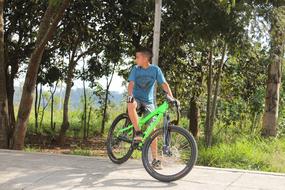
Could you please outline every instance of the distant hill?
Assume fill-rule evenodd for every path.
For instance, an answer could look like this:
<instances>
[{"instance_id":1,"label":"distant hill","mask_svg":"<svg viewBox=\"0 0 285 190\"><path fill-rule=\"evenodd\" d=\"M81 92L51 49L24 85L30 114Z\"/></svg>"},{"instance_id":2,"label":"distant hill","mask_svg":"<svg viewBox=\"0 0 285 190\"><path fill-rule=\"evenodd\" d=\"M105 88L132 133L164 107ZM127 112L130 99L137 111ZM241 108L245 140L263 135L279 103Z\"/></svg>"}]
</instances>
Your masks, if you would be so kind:
<instances>
[{"instance_id":1,"label":"distant hill","mask_svg":"<svg viewBox=\"0 0 285 190\"><path fill-rule=\"evenodd\" d=\"M77 107L80 102L81 98L83 95L83 88L75 88L77 89L72 89L70 103L71 101L71 105L73 108ZM110 101L116 104L119 104L123 99L123 94L121 93L119 93L115 91L112 91L110 92L111 96L109 96ZM98 99L95 95L94 98L95 96L95 98L96 103ZM63 96L64 98L64 94L63 92Z\"/></svg>"},{"instance_id":2,"label":"distant hill","mask_svg":"<svg viewBox=\"0 0 285 190\"><path fill-rule=\"evenodd\" d=\"M71 109L76 108L77 108L80 103L81 100L83 95L83 88L75 88L71 90L71 94L70 101ZM116 91L112 91L110 92L111 96L109 96L109 98L112 103L119 104L123 99L123 93L120 93ZM15 87L15 91L14 100L15 105L17 105L20 103L21 93L22 89L19 87ZM63 102L65 90L64 87L60 93L60 89L57 89L56 93L55 93L57 97L60 97ZM98 99L94 94L95 102L99 101L98 100ZM87 89L88 92L91 93L91 89ZM49 92L46 90L44 90L44 92Z\"/></svg>"}]
</instances>

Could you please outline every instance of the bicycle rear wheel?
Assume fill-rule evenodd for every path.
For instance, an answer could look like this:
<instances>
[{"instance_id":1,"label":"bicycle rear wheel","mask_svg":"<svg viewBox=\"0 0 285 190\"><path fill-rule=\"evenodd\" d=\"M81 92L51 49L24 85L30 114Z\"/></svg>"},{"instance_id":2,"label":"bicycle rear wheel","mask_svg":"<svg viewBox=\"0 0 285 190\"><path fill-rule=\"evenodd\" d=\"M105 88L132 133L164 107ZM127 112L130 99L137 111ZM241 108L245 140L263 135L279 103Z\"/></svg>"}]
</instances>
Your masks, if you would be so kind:
<instances>
[{"instance_id":1,"label":"bicycle rear wheel","mask_svg":"<svg viewBox=\"0 0 285 190\"><path fill-rule=\"evenodd\" d=\"M127 114L123 113L118 116L113 122L110 128L107 139L107 154L111 161L117 164L121 164L127 161L130 157L131 156L134 149L132 143L134 135L134 129L133 127L129 128L128 127L131 123L131 122Z\"/></svg>"},{"instance_id":2,"label":"bicycle rear wheel","mask_svg":"<svg viewBox=\"0 0 285 190\"><path fill-rule=\"evenodd\" d=\"M196 162L197 158L197 145L195 140L193 136L189 132L184 129L180 127L175 126L171 126L168 130L167 140L169 146L165 146L165 136L163 132L163 129L159 129L153 132L150 136L146 141L143 148L142 157L143 164L147 172L153 177L160 181L168 182L177 180L187 175L192 169ZM161 168L155 167L152 163L156 156L156 160L160 160L161 164ZM154 147L158 150L156 152ZM151 146L153 149L152 151ZM154 144L157 143L157 145Z\"/></svg>"}]
</instances>

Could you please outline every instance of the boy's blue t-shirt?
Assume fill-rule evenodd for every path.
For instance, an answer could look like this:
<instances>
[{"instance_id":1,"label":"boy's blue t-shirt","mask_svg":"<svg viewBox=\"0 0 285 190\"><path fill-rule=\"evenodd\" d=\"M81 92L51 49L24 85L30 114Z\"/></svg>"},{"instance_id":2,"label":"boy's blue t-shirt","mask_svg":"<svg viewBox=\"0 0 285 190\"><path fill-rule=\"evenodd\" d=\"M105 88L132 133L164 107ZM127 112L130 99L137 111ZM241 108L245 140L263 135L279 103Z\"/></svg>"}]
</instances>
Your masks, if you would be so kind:
<instances>
[{"instance_id":1,"label":"boy's blue t-shirt","mask_svg":"<svg viewBox=\"0 0 285 190\"><path fill-rule=\"evenodd\" d=\"M130 74L128 78L128 81L134 81L134 85L133 94L134 98L144 102L146 103L153 104L154 102L154 95L153 97L155 82L156 81L160 84L166 82L165 78L161 70L158 66L152 64L151 63L149 67L145 69L137 65L133 67Z\"/></svg>"}]
</instances>

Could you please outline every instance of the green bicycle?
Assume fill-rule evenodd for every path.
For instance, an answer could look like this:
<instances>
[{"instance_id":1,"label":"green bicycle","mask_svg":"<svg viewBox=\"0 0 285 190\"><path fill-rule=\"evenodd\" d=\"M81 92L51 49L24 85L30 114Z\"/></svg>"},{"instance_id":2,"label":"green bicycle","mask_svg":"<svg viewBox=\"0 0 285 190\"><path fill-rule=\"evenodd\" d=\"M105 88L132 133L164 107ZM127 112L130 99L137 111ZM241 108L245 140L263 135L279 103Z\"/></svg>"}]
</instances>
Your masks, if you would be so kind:
<instances>
[{"instance_id":1,"label":"green bicycle","mask_svg":"<svg viewBox=\"0 0 285 190\"><path fill-rule=\"evenodd\" d=\"M143 131L142 142L138 144L133 142L134 134L134 128L126 112L121 114L113 121L108 134L107 143L107 152L111 161L117 164L121 164L127 161L131 156L134 150L137 149L142 151L142 162L146 170L151 176L160 181L168 182L177 180L187 175L192 169L196 162L198 151L196 142L193 136L186 130L178 125L180 117L180 105L178 101L166 95L166 100L157 108L146 116L142 117L143 108L138 110L139 120L139 127ZM170 116L168 112L170 105L175 105L177 118L175 121L170 121ZM161 162L162 168L156 170L152 165L154 155ZM153 118L155 118L145 130L142 129L144 125L148 123ZM156 127L160 122L163 118L163 126L156 129ZM155 149L151 144L155 144Z\"/></svg>"}]
</instances>

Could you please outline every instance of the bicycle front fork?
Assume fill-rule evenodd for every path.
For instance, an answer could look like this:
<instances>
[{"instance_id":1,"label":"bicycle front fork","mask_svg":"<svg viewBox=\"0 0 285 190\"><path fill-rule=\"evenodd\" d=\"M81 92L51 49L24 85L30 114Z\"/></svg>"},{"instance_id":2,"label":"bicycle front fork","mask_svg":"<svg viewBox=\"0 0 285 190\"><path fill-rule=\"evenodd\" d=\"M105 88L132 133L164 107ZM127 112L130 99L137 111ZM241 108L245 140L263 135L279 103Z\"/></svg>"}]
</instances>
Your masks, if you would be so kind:
<instances>
[{"instance_id":1,"label":"bicycle front fork","mask_svg":"<svg viewBox=\"0 0 285 190\"><path fill-rule=\"evenodd\" d=\"M170 129L170 118L168 113L165 113L164 117L163 126L163 137L164 141L162 142L164 142L163 147L163 154L167 156L171 156L172 154L170 150L170 142L171 138Z\"/></svg>"}]
</instances>

